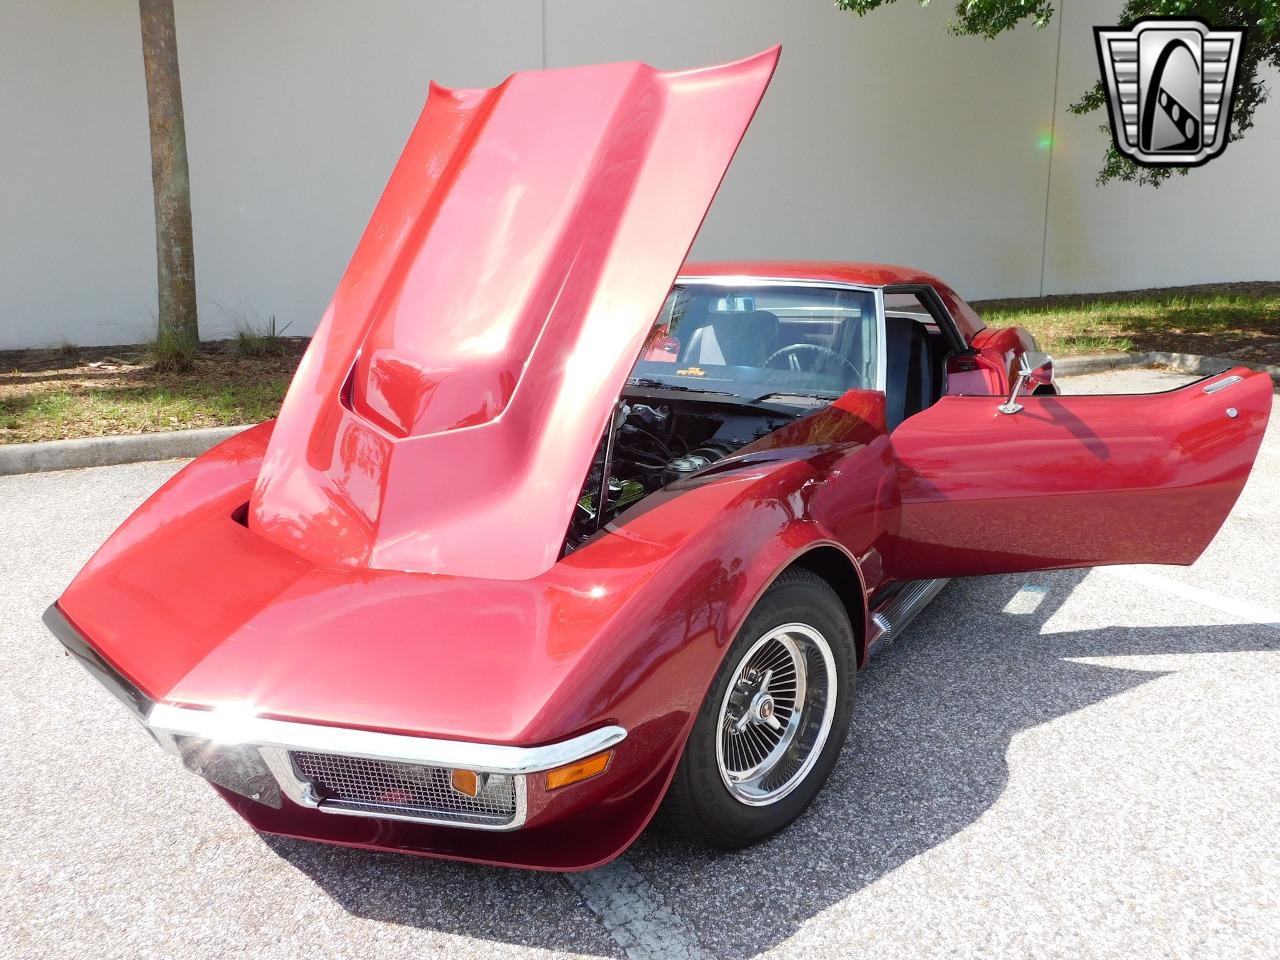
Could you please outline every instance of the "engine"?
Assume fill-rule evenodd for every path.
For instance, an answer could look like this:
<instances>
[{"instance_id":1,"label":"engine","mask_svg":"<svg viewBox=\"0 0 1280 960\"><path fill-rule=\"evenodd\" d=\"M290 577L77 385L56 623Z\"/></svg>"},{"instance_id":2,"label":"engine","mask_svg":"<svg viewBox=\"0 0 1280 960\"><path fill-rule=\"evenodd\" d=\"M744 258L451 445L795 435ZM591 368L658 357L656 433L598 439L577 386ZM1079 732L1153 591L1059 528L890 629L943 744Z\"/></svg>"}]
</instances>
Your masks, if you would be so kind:
<instances>
[{"instance_id":1,"label":"engine","mask_svg":"<svg viewBox=\"0 0 1280 960\"><path fill-rule=\"evenodd\" d=\"M696 473L784 425L789 417L755 410L724 408L703 402L670 403L634 398L622 400L600 443L580 495L565 542L566 555L595 534L604 524L658 489Z\"/></svg>"}]
</instances>

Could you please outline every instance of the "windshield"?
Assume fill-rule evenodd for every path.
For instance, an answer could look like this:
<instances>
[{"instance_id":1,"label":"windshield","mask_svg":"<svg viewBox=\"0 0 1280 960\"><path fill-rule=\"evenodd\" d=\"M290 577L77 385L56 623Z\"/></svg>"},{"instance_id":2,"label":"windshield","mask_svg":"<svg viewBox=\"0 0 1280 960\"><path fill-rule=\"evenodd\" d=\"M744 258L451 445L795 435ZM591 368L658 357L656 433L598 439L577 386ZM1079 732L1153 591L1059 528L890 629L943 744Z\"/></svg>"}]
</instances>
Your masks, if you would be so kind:
<instances>
[{"instance_id":1,"label":"windshield","mask_svg":"<svg viewBox=\"0 0 1280 960\"><path fill-rule=\"evenodd\" d=\"M741 398L809 406L817 399L833 399L850 389L875 388L878 374L874 293L864 290L763 284L738 286L687 284L673 288L631 373L630 384L712 392Z\"/></svg>"}]
</instances>

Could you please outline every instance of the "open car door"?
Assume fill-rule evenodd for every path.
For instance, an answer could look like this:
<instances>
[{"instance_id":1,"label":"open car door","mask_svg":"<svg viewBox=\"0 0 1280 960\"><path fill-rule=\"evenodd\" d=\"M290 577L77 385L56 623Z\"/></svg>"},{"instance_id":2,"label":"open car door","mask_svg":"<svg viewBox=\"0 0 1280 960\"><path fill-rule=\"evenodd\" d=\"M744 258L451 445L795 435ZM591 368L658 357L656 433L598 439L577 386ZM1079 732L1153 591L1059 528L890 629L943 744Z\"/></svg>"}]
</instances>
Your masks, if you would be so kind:
<instances>
[{"instance_id":1,"label":"open car door","mask_svg":"<svg viewBox=\"0 0 1280 960\"><path fill-rule=\"evenodd\" d=\"M1000 413L1000 397L949 395L902 423L891 435L901 502L899 520L886 569L896 579L909 580L1125 563L1190 564L1199 556L1221 526L1242 489L1259 448L1272 403L1271 378L1243 367L1157 395L1022 396L1018 413Z\"/></svg>"}]
</instances>

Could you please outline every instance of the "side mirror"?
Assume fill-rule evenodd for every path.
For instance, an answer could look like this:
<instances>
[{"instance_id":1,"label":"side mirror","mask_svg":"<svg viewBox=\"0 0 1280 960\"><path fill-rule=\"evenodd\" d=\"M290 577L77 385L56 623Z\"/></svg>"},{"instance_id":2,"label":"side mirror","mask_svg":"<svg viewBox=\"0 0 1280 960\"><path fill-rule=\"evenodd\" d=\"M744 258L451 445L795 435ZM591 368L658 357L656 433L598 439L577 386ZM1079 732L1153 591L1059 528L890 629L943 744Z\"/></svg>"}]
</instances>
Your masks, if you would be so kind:
<instances>
[{"instance_id":1,"label":"side mirror","mask_svg":"<svg viewBox=\"0 0 1280 960\"><path fill-rule=\"evenodd\" d=\"M1048 354L1033 351L1024 353L1020 360L1021 365L1020 372L1032 383L1038 386L1051 384L1053 380L1053 360Z\"/></svg>"},{"instance_id":2,"label":"side mirror","mask_svg":"<svg viewBox=\"0 0 1280 960\"><path fill-rule=\"evenodd\" d=\"M1021 411L1024 407L1016 401L1029 382L1033 387L1051 384L1053 380L1053 362L1050 356L1041 352L1027 351L1022 354L1019 360L1019 371L1012 386L1007 400L997 408L1003 414L1015 414Z\"/></svg>"}]
</instances>

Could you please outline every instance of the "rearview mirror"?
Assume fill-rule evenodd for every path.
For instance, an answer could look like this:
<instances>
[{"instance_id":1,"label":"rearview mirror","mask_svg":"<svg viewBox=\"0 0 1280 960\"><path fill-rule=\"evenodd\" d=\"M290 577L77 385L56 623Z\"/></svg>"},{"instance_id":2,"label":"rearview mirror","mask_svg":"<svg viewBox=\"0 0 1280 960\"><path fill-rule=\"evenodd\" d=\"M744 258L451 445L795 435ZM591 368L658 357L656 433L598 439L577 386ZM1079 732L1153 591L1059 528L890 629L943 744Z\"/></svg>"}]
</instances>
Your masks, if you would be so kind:
<instances>
[{"instance_id":1,"label":"rearview mirror","mask_svg":"<svg viewBox=\"0 0 1280 960\"><path fill-rule=\"evenodd\" d=\"M1053 380L1053 362L1051 357L1044 353L1033 351L1025 351L1019 359L1019 371L1012 385L1007 401L997 408L1001 413L1012 414L1020 412L1024 407L1016 400L1029 382L1033 387L1051 384Z\"/></svg>"}]
</instances>

